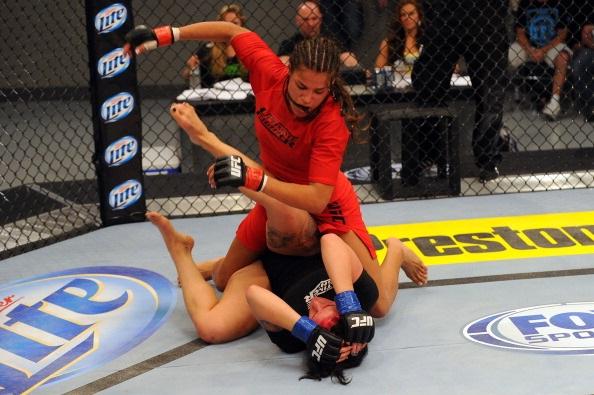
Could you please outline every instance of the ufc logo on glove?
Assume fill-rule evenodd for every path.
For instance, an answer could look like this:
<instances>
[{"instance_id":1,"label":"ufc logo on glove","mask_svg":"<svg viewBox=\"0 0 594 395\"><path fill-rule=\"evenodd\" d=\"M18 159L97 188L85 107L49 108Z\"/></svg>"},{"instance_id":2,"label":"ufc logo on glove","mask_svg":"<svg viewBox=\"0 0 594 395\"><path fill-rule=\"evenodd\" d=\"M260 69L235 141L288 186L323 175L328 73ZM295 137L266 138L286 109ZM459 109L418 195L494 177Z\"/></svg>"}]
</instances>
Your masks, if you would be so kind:
<instances>
[{"instance_id":1,"label":"ufc logo on glove","mask_svg":"<svg viewBox=\"0 0 594 395\"><path fill-rule=\"evenodd\" d=\"M350 328L362 327L369 326L373 326L373 318L370 316L366 316L362 317L354 316L355 317L350 317L351 323Z\"/></svg>"},{"instance_id":2,"label":"ufc logo on glove","mask_svg":"<svg viewBox=\"0 0 594 395\"><path fill-rule=\"evenodd\" d=\"M312 357L316 357L316 360L319 362L323 351L327 342L324 338L324 337L320 335L317 339L315 345L315 349L312 353Z\"/></svg>"},{"instance_id":3,"label":"ufc logo on glove","mask_svg":"<svg viewBox=\"0 0 594 395\"><path fill-rule=\"evenodd\" d=\"M242 177L242 163L241 157L237 156L231 156L230 159L231 163L230 174L235 177L240 178Z\"/></svg>"}]
</instances>

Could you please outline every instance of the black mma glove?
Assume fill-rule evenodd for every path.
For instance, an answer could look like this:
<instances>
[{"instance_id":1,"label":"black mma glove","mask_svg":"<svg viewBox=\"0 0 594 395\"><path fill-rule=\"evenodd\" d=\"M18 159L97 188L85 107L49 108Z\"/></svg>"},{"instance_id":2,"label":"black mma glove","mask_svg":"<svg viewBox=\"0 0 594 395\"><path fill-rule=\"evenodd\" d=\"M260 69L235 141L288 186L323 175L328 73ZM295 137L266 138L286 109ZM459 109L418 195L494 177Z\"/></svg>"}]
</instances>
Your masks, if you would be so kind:
<instances>
[{"instance_id":1,"label":"black mma glove","mask_svg":"<svg viewBox=\"0 0 594 395\"><path fill-rule=\"evenodd\" d=\"M348 342L355 343L368 343L374 338L375 328L373 317L364 311L360 311L358 312L354 312L343 315L340 318L342 324L344 341Z\"/></svg>"},{"instance_id":2,"label":"black mma glove","mask_svg":"<svg viewBox=\"0 0 594 395\"><path fill-rule=\"evenodd\" d=\"M342 343L342 339L330 332L318 326L317 326L311 334L306 344L307 348L308 357L318 364L324 369L332 369L337 362L340 356L340 350Z\"/></svg>"},{"instance_id":3,"label":"black mma glove","mask_svg":"<svg viewBox=\"0 0 594 395\"><path fill-rule=\"evenodd\" d=\"M262 169L248 167L240 156L234 155L217 158L214 165L214 179L216 187L226 186L239 187L243 186L259 192L263 190L267 182L267 177Z\"/></svg>"},{"instance_id":4,"label":"black mma glove","mask_svg":"<svg viewBox=\"0 0 594 395\"><path fill-rule=\"evenodd\" d=\"M307 356L323 368L332 369L336 363L340 356L340 350L342 343L342 339L330 332L320 327L313 320L303 315L295 324L291 332L294 336L306 343Z\"/></svg>"},{"instance_id":5,"label":"black mma glove","mask_svg":"<svg viewBox=\"0 0 594 395\"><path fill-rule=\"evenodd\" d=\"M142 45L147 51L162 46L170 45L174 42L179 39L179 28L174 28L170 26L163 26L152 29L143 25L139 25L130 30L125 36L125 41L130 45L133 50Z\"/></svg>"},{"instance_id":6,"label":"black mma glove","mask_svg":"<svg viewBox=\"0 0 594 395\"><path fill-rule=\"evenodd\" d=\"M373 317L364 311L362 309L354 291L345 291L336 295L335 300L340 316L340 321L343 332L342 334L345 341L353 343L368 343L373 339L375 331L375 326Z\"/></svg>"}]
</instances>

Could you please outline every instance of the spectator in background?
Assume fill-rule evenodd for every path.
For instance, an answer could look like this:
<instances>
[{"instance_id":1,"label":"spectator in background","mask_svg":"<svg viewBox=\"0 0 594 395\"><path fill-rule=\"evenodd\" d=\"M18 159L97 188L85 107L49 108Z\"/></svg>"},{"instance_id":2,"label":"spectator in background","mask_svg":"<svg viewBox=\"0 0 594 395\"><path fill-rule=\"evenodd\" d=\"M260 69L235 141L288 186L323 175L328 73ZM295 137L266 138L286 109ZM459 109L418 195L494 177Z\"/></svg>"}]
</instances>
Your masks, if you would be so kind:
<instances>
[{"instance_id":1,"label":"spectator in background","mask_svg":"<svg viewBox=\"0 0 594 395\"><path fill-rule=\"evenodd\" d=\"M322 27L325 34L333 36L341 45L345 50L352 51L356 40L361 37L363 30L363 10L359 0L319 0L319 5L324 16L323 27Z\"/></svg>"},{"instance_id":2,"label":"spectator in background","mask_svg":"<svg viewBox=\"0 0 594 395\"><path fill-rule=\"evenodd\" d=\"M200 45L194 54L190 56L181 72L182 77L190 81L191 88L210 87L216 82L239 77L246 79L247 75L247 71L238 59L232 46L219 42L205 42ZM220 21L225 21L233 23L239 26L245 26L246 18L243 14L241 6L237 4L228 4L221 8L217 19ZM197 75L199 81L191 81Z\"/></svg>"},{"instance_id":3,"label":"spectator in background","mask_svg":"<svg viewBox=\"0 0 594 395\"><path fill-rule=\"evenodd\" d=\"M561 112L560 99L563 86L566 80L567 70L571 55L571 51L565 43L568 35L567 20L567 15L559 0L520 0L516 30L516 41L510 47L508 56L511 68L518 68L523 64L529 61L537 63L544 62L555 70L553 78L552 95L549 101L544 107L542 112L548 119L555 120Z\"/></svg>"},{"instance_id":4,"label":"spectator in background","mask_svg":"<svg viewBox=\"0 0 594 395\"><path fill-rule=\"evenodd\" d=\"M581 2L574 1L571 14L572 19L575 23L576 29L577 42L571 65L572 69L572 79L576 92L576 103L577 109L585 118L587 122L594 122L594 4L591 2Z\"/></svg>"},{"instance_id":5,"label":"spectator in background","mask_svg":"<svg viewBox=\"0 0 594 395\"><path fill-rule=\"evenodd\" d=\"M283 63L288 64L289 57L297 43L305 39L314 38L321 35L322 21L323 17L319 5L313 1L306 1L299 4L295 18L295 23L299 31L289 38L281 42L277 55L279 56ZM351 68L358 66L358 61L355 55L351 52L343 51L340 55L341 62L344 67Z\"/></svg>"},{"instance_id":6,"label":"spectator in background","mask_svg":"<svg viewBox=\"0 0 594 395\"><path fill-rule=\"evenodd\" d=\"M387 66L394 66L396 72L406 75L410 75L414 64L420 56L422 45L423 10L418 0L400 0L397 4L389 24L387 37L380 42L379 53L375 61L375 68L381 68ZM439 144L441 132L438 126L439 119L434 117L428 117L416 128L414 133L404 133L402 137L402 147L403 183L411 185L416 184L419 175L429 169L436 163L440 169L445 169L444 159L439 149ZM411 132L410 127L406 131ZM405 119L404 124L408 123Z\"/></svg>"},{"instance_id":7,"label":"spectator in background","mask_svg":"<svg viewBox=\"0 0 594 395\"><path fill-rule=\"evenodd\" d=\"M392 65L397 61L402 61L412 69L413 63L419 58L422 47L422 31L423 11L417 0L400 0L397 5L389 25L387 37L383 39L380 45L379 53L375 61L375 67L380 68L385 66Z\"/></svg>"},{"instance_id":8,"label":"spectator in background","mask_svg":"<svg viewBox=\"0 0 594 395\"><path fill-rule=\"evenodd\" d=\"M422 107L446 107L454 66L462 55L465 59L472 86L476 106L472 145L475 162L479 170L479 181L485 182L499 177L498 166L501 160L499 133L502 127L504 93L506 82L505 78L507 43L504 21L507 11L507 0L462 0L455 3L444 0L424 0L425 19L424 48L413 69L412 80L416 93L416 103ZM418 135L425 119L419 118L403 124L406 135ZM416 183L415 174L407 174L403 163L402 178L404 184L408 175L410 183Z\"/></svg>"}]
</instances>

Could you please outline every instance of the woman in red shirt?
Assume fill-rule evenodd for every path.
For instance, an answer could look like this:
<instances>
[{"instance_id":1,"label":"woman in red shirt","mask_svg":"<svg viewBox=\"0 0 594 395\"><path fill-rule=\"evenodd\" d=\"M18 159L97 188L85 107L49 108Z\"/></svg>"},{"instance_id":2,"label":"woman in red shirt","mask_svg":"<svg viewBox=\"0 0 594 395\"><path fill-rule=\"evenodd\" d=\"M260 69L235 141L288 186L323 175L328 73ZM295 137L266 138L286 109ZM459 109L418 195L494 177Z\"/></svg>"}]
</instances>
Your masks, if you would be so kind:
<instances>
[{"instance_id":1,"label":"woman in red shirt","mask_svg":"<svg viewBox=\"0 0 594 395\"><path fill-rule=\"evenodd\" d=\"M261 165L221 141L206 128L189 105L173 104L171 113L191 139L218 158L233 155L219 160L215 168L208 169L212 186L233 185L256 202L256 206L242 222L227 254L213 268L213 277L218 288L226 291L217 308L228 297L230 291L242 293L251 280L237 281L243 285L230 288L230 278L243 272L266 249L290 255L311 255L319 251L316 234L336 233L352 248L379 289L379 298L370 313L377 317L385 316L394 301L398 279L398 266L378 264L373 246L363 221L357 196L340 168L350 134L349 127L353 130L360 119L347 92L338 75L340 64L339 49L331 40L320 38L303 41L294 49L288 69L257 34L234 24L223 22L202 22L178 28L167 26L154 29L139 26L127 34L128 52L133 48L137 54L180 40L202 40L229 42L247 69L256 100L255 130L260 144ZM418 284L426 283L427 276L426 267L415 257L403 257L403 268L409 277ZM247 309L238 332L231 333L228 340L250 332L257 324ZM309 214L314 218L317 228L308 225ZM238 305L231 305L234 315L238 313Z\"/></svg>"}]
</instances>

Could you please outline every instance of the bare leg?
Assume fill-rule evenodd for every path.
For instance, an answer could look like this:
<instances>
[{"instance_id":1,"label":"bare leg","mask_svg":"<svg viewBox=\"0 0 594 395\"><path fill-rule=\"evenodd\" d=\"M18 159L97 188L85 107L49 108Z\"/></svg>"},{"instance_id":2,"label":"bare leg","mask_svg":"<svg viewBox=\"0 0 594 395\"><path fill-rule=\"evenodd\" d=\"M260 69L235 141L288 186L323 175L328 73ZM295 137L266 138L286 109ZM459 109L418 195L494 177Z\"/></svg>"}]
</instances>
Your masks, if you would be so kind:
<instances>
[{"instance_id":1,"label":"bare leg","mask_svg":"<svg viewBox=\"0 0 594 395\"><path fill-rule=\"evenodd\" d=\"M427 284L428 278L428 269L419 256L414 253L410 248L403 244L402 245L403 253L403 257L402 268L405 273L410 280L420 286Z\"/></svg>"},{"instance_id":2,"label":"bare leg","mask_svg":"<svg viewBox=\"0 0 594 395\"><path fill-rule=\"evenodd\" d=\"M228 281L227 288L220 301L212 286L205 281L197 266L192 262L191 251L195 241L189 236L175 230L170 221L159 213L149 212L146 216L160 231L167 248L175 264L181 286L186 309L200 337L205 341L211 343L220 343L230 341L246 335L257 327L257 323L251 313L245 297L245 291L250 284L257 284L265 288L269 288L268 280L260 262L254 263L243 268L234 273Z\"/></svg>"}]
</instances>

